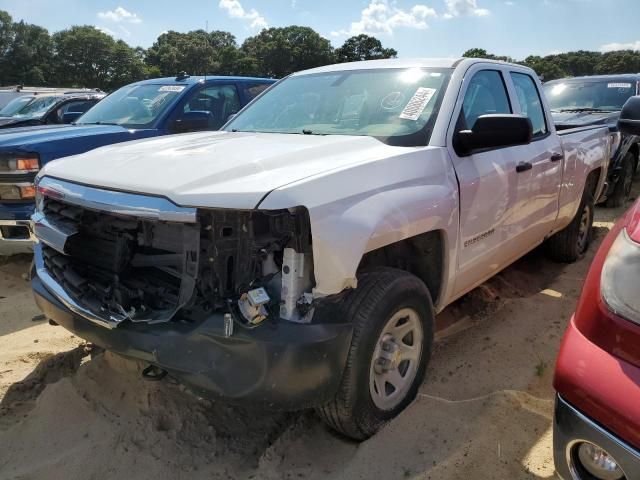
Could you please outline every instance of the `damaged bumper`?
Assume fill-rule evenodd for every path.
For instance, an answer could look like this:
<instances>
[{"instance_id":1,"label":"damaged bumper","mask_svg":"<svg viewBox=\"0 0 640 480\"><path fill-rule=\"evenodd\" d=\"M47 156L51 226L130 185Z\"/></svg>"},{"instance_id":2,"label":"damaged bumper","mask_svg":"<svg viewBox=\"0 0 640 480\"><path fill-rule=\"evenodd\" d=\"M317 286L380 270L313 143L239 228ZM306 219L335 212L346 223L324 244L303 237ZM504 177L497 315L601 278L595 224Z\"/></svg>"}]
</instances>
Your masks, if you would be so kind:
<instances>
[{"instance_id":1,"label":"damaged bumper","mask_svg":"<svg viewBox=\"0 0 640 480\"><path fill-rule=\"evenodd\" d=\"M231 337L225 337L223 314L213 314L197 324L186 324L175 322L151 325L126 322L114 329L104 328L71 311L48 291L36 273L31 281L36 302L46 316L83 339L114 352L158 366L197 393L206 396L217 396L258 407L285 410L294 410L322 405L328 402L337 390L346 361L352 330L351 324L339 323L322 323L300 324L283 321L252 330L237 329Z\"/></svg>"}]
</instances>

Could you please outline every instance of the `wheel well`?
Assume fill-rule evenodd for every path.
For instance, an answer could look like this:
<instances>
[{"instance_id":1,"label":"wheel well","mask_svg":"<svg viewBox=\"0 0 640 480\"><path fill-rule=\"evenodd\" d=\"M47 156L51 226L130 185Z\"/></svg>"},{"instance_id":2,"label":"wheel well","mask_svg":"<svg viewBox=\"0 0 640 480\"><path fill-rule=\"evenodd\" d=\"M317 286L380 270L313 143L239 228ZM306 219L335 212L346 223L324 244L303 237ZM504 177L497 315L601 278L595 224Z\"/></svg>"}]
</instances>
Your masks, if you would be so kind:
<instances>
[{"instance_id":1,"label":"wheel well","mask_svg":"<svg viewBox=\"0 0 640 480\"><path fill-rule=\"evenodd\" d=\"M591 193L595 198L595 193L596 193L601 174L601 168L599 167L589 173L587 179L586 178L585 190ZM599 200L594 198L595 201Z\"/></svg>"},{"instance_id":2,"label":"wheel well","mask_svg":"<svg viewBox=\"0 0 640 480\"><path fill-rule=\"evenodd\" d=\"M366 253L359 264L358 271L375 267L388 267L397 268L414 274L424 282L432 296L432 301L436 304L440 296L444 263L443 234L438 231L431 231L388 245Z\"/></svg>"},{"instance_id":3,"label":"wheel well","mask_svg":"<svg viewBox=\"0 0 640 480\"><path fill-rule=\"evenodd\" d=\"M638 163L640 155L640 148L638 144L639 143L635 143L630 146L629 151L629 152L633 154L634 160L634 172L636 172L637 171Z\"/></svg>"}]
</instances>

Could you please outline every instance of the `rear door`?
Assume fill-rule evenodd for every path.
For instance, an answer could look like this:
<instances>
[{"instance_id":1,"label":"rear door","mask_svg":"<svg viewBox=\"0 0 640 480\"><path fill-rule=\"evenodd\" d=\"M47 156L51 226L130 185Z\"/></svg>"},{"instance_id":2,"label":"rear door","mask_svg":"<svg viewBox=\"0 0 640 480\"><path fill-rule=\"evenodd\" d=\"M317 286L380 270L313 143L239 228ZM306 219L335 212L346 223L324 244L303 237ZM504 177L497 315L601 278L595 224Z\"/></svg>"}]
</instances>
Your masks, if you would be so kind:
<instances>
[{"instance_id":1,"label":"rear door","mask_svg":"<svg viewBox=\"0 0 640 480\"><path fill-rule=\"evenodd\" d=\"M519 191L518 205L514 212L510 223L521 233L520 241L527 245L534 245L543 241L553 228L558 212L559 195L562 177L562 169L564 160L561 142L553 130L552 121L545 110L538 82L530 74L528 70L519 71L511 69L508 74L507 82L512 92L514 111L529 118L533 128L532 142L528 145L517 147L519 157L529 169L518 176L518 181L523 187Z\"/></svg>"}]
</instances>

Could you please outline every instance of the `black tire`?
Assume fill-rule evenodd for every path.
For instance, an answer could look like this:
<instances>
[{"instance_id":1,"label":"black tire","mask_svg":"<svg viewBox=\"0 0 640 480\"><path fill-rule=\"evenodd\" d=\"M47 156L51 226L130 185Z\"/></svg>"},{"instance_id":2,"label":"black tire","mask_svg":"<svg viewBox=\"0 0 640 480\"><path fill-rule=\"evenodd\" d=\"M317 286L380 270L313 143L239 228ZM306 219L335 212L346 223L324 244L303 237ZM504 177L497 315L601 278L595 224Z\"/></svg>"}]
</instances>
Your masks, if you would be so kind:
<instances>
[{"instance_id":1,"label":"black tire","mask_svg":"<svg viewBox=\"0 0 640 480\"><path fill-rule=\"evenodd\" d=\"M339 389L335 397L329 404L316 409L320 417L333 429L342 434L355 440L363 440L375 434L383 425L396 416L414 400L423 381L433 342L433 322L434 314L430 294L424 283L413 275L404 271L390 268L376 268L363 273L358 278L358 287L347 295L340 306L342 316L353 321L353 334L345 368ZM394 408L382 410L375 404L370 391L370 377L374 353L383 330L395 313L406 308L412 309L417 313L422 325L422 346L416 366L417 370L408 390Z\"/></svg>"},{"instance_id":2,"label":"black tire","mask_svg":"<svg viewBox=\"0 0 640 480\"><path fill-rule=\"evenodd\" d=\"M621 172L617 182L611 195L607 199L605 205L610 208L616 208L624 205L628 200L630 196L634 174L635 160L632 153L627 153L623 159L621 167Z\"/></svg>"},{"instance_id":3,"label":"black tire","mask_svg":"<svg viewBox=\"0 0 640 480\"><path fill-rule=\"evenodd\" d=\"M570 224L547 240L547 251L551 259L558 262L567 263L572 263L583 257L587 251L593 236L594 204L594 200L591 192L585 191L576 215ZM584 232L583 219L586 223L587 232ZM586 233L586 237L582 237L582 233ZM584 215L588 215L585 220Z\"/></svg>"}]
</instances>

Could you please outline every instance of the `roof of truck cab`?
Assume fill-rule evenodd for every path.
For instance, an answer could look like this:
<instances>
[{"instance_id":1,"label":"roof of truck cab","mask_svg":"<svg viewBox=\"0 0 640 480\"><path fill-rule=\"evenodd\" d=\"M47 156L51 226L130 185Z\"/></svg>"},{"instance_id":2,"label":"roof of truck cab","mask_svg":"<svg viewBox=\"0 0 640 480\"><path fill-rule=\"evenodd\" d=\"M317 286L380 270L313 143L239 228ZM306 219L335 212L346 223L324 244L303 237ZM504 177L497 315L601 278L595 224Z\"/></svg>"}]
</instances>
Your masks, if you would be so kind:
<instances>
[{"instance_id":1,"label":"roof of truck cab","mask_svg":"<svg viewBox=\"0 0 640 480\"><path fill-rule=\"evenodd\" d=\"M248 82L271 83L275 82L275 79L255 77L225 76L215 76L189 76L185 78L177 77L176 76L143 80L130 85L142 85L146 84L157 85L192 85L204 82L206 80L207 83L212 82Z\"/></svg>"},{"instance_id":2,"label":"roof of truck cab","mask_svg":"<svg viewBox=\"0 0 640 480\"><path fill-rule=\"evenodd\" d=\"M326 73L344 71L375 69L412 68L435 68L444 69L448 68L453 69L459 67L465 68L476 63L489 63L503 65L510 65L522 68L523 66L502 61L478 58L457 57L459 58L419 58L371 60L328 65L294 73L293 76L321 73Z\"/></svg>"},{"instance_id":3,"label":"roof of truck cab","mask_svg":"<svg viewBox=\"0 0 640 480\"><path fill-rule=\"evenodd\" d=\"M372 60L342 63L323 66L294 73L293 76L300 75L340 71L346 71L372 69L399 68L410 68L414 67L427 68L453 68L462 59L458 58L413 58L411 59L392 59Z\"/></svg>"},{"instance_id":4,"label":"roof of truck cab","mask_svg":"<svg viewBox=\"0 0 640 480\"><path fill-rule=\"evenodd\" d=\"M620 74L598 75L586 76L568 77L552 80L544 83L546 84L561 83L565 82L576 81L591 81L595 82L599 81L616 80L623 80L640 81L640 73L631 73L627 74Z\"/></svg>"}]
</instances>

